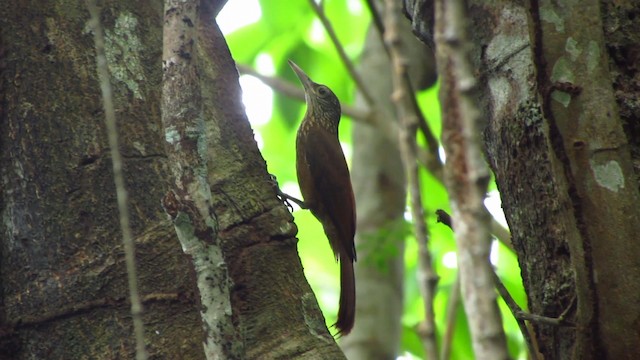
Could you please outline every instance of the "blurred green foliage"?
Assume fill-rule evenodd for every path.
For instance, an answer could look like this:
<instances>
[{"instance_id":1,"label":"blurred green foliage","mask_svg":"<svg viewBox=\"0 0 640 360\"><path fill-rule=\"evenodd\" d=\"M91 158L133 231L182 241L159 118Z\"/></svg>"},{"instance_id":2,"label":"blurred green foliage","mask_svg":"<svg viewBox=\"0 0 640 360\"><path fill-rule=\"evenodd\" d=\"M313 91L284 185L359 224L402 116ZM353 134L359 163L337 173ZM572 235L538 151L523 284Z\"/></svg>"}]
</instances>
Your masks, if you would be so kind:
<instances>
[{"instance_id":1,"label":"blurred green foliage","mask_svg":"<svg viewBox=\"0 0 640 360\"><path fill-rule=\"evenodd\" d=\"M257 67L266 55L272 62L274 75L299 86L298 80L287 64L288 59L294 60L315 81L330 86L343 103L353 103L355 88L326 33L306 0L275 1L265 0L229 0L229 4L240 3L240 10L222 13L226 17L239 17L250 7L259 4L262 14L261 20L225 34L236 63ZM299 229L299 253L304 265L306 276L314 291L330 325L336 317L339 292L339 271L321 226L308 211L295 211L294 216ZM261 152L268 164L269 172L276 175L281 186L286 188L296 184L295 165L295 133L304 113L304 104L275 92L270 122L252 127L263 140ZM456 249L451 230L435 221L434 211L440 208L449 209L446 189L435 178L425 171L420 178L430 237L430 247L440 279L435 304L436 321L440 339L444 328L447 303L456 275L456 269L451 264ZM376 236L381 240L372 242L381 256L378 263L382 265L384 256L397 253L397 248L385 240L391 232L404 234L406 239L405 311L403 317L402 355L421 359L424 355L421 343L416 331L417 326L424 316L423 304L417 284L417 245L412 234L412 225L406 223L394 224ZM371 19L365 4L359 0L325 0L324 8L349 56L356 62L363 48L364 38ZM517 260L509 250L500 244L495 250L499 275L518 303L524 307L526 301ZM463 307L459 304L451 359L473 359L473 352ZM431 128L436 135L440 133L440 112L436 87L419 93L418 99ZM505 305L500 303L512 358L526 358L525 349L519 329ZM350 118L340 124L340 139L348 150L351 144ZM377 261L375 257L367 261Z\"/></svg>"}]
</instances>

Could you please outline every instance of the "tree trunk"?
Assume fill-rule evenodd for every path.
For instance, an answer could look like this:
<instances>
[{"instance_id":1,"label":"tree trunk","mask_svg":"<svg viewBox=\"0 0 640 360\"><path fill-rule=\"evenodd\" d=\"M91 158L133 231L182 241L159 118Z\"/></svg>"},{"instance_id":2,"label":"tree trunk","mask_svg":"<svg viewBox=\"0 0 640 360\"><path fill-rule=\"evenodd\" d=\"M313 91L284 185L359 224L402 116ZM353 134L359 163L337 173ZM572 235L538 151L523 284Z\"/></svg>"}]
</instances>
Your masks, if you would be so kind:
<instances>
[{"instance_id":1,"label":"tree trunk","mask_svg":"<svg viewBox=\"0 0 640 360\"><path fill-rule=\"evenodd\" d=\"M571 5L532 0L529 4L502 1L493 3L469 1L472 32L476 46L474 59L484 88L480 97L486 111L485 147L488 159L494 171L518 256L531 313L552 317L567 313L569 326L557 327L533 323L540 352L545 358L615 359L634 358L637 351L637 320L640 316L640 257L640 244L635 240L640 229L640 213L637 174L633 170L632 155L638 161L637 95L637 46L640 29L633 19L640 9L638 4L589 1L580 3L580 12ZM422 38L430 37L425 16L413 17L415 29L420 29Z\"/></svg>"},{"instance_id":2,"label":"tree trunk","mask_svg":"<svg viewBox=\"0 0 640 360\"><path fill-rule=\"evenodd\" d=\"M133 358L134 347L127 286L110 159L103 126L104 118L97 78L92 34L87 30L88 12L82 2L11 1L0 8L0 144L2 224L0 263L0 357L15 359L94 359ZM208 27L198 46L200 86L209 148L203 153L209 166L206 178L211 190L210 209L214 217L212 237L221 247L231 280L230 289L233 322L246 348L246 358L340 358L342 354L329 334L315 298L305 279L296 250L295 225L283 204L279 202L240 102L237 73L221 33L215 24ZM150 357L173 359L203 359L201 310L192 262L183 254L174 229L160 205L175 174L168 164L160 115L163 2L132 2L115 0L104 3L100 17L105 30L107 58L112 81L136 246L140 288L145 307L146 340Z\"/></svg>"},{"instance_id":3,"label":"tree trunk","mask_svg":"<svg viewBox=\"0 0 640 360\"><path fill-rule=\"evenodd\" d=\"M104 117L95 67L95 53L92 36L87 27L88 13L83 2L60 3L37 1L12 1L4 3L0 10L0 91L2 95L0 117L2 232L0 263L1 299L0 357L15 359L98 359L133 358L134 347L123 252L110 159L104 128ZM112 10L103 12L117 113L135 238L149 354L153 357L202 359L199 318L195 307L196 295L189 263L181 253L173 228L163 212L159 201L166 190L167 173L159 115L161 26L162 3L158 2L136 2L121 1L108 3Z\"/></svg>"},{"instance_id":4,"label":"tree trunk","mask_svg":"<svg viewBox=\"0 0 640 360\"><path fill-rule=\"evenodd\" d=\"M198 96L202 97L202 104L195 114L187 111L181 112L185 118L202 116L202 126L181 133L180 142L168 143L173 152L182 145L195 147L191 153L200 156L206 166L186 164L195 168L196 178L188 178L190 169L181 169L181 164L171 163L174 179L171 189L177 193L180 186L191 187L195 181L206 183L210 192L206 210L214 223L196 224L194 235L209 246L220 246L224 262L212 265L226 268L231 282L216 283L200 272L197 277L212 288L207 294L218 294L218 286L229 286L235 334L228 334L227 339L236 334L243 344L230 344L245 348L245 359L280 358L338 359L344 356L329 333L315 297L304 276L296 245L296 228L291 215L276 195L274 184L266 170L266 164L259 151L241 101L241 94L237 70L222 33L215 22L207 23L207 19L213 18L207 4L200 4L201 16L197 23L198 31L195 49L185 47L179 55L192 60L197 67ZM206 140L193 144L198 131L205 132ZM183 205L198 201L182 194ZM166 140L176 129L166 128ZM185 99L184 108L191 110L189 101ZM190 209L178 209L192 217ZM202 298L207 296L200 285ZM207 337L206 341L221 340ZM175 94L170 91L165 96Z\"/></svg>"}]
</instances>

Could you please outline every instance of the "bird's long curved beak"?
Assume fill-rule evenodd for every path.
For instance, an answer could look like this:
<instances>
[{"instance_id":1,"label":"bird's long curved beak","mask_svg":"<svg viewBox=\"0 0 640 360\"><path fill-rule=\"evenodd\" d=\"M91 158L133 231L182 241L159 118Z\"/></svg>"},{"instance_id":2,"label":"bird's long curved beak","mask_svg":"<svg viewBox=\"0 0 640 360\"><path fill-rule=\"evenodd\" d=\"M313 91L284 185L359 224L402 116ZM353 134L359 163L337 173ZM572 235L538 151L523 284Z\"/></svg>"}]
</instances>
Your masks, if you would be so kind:
<instances>
[{"instance_id":1,"label":"bird's long curved beak","mask_svg":"<svg viewBox=\"0 0 640 360\"><path fill-rule=\"evenodd\" d=\"M291 67L296 74L306 91L310 89L313 82L300 67L291 60L288 60L288 62Z\"/></svg>"}]
</instances>

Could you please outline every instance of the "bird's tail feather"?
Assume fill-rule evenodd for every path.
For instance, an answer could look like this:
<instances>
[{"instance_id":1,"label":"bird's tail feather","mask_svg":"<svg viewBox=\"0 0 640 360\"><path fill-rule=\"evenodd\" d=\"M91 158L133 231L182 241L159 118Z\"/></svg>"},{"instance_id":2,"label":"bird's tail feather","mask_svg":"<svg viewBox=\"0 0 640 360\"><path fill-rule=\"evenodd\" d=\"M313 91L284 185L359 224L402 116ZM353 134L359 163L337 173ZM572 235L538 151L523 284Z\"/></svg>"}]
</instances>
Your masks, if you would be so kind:
<instances>
[{"instance_id":1,"label":"bird's tail feather","mask_svg":"<svg viewBox=\"0 0 640 360\"><path fill-rule=\"evenodd\" d=\"M354 266L351 259L340 258L340 276L341 290L340 294L338 318L334 326L338 331L339 336L347 335L353 328L355 320L355 300L356 302L355 285Z\"/></svg>"}]
</instances>

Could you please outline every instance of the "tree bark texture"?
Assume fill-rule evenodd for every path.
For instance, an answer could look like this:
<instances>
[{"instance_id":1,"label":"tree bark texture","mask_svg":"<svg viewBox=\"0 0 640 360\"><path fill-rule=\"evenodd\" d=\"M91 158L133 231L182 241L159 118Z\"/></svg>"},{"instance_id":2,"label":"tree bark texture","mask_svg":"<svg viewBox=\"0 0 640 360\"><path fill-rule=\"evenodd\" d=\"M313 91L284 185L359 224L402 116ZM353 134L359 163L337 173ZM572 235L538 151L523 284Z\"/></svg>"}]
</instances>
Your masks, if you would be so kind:
<instances>
[{"instance_id":1,"label":"tree bark texture","mask_svg":"<svg viewBox=\"0 0 640 360\"><path fill-rule=\"evenodd\" d=\"M232 283L218 237L217 217L211 206L211 191L206 181L208 166L206 155L207 141L199 76L197 49L200 39L214 26L211 2L198 0L186 1L166 0L164 8L163 46L162 66L163 72L161 110L169 162L174 178L172 185L163 200L163 206L172 219L183 250L191 259L195 270L200 299L205 355L207 359L239 359L245 357L245 349L240 333L234 326L230 294Z\"/></svg>"},{"instance_id":2,"label":"tree bark texture","mask_svg":"<svg viewBox=\"0 0 640 360\"><path fill-rule=\"evenodd\" d=\"M554 317L569 309L570 326L553 327L534 323L539 349L544 358L619 359L635 357L640 315L640 262L637 238L640 225L638 186L638 125L637 84L638 25L633 20L640 10L638 2L552 2L548 1L488 2L468 1L476 49L474 58L483 87L480 97L486 111L485 150L502 196L504 210L509 223L532 313ZM424 18L414 18L414 29L428 29ZM414 2L410 9L424 9ZM427 30L421 37L430 37Z\"/></svg>"},{"instance_id":3,"label":"tree bark texture","mask_svg":"<svg viewBox=\"0 0 640 360\"><path fill-rule=\"evenodd\" d=\"M0 142L2 226L0 262L1 306L0 357L15 359L97 359L134 358L134 345L123 253L110 160L98 81L92 35L87 24L89 15L83 2L9 1L0 8ZM180 252L173 228L160 207L159 200L165 192L167 175L159 115L161 24L161 2L107 2L110 11L104 11L102 19L106 34L108 61L112 76L127 186L130 196L131 222L137 246L137 257L149 354L161 358L202 358L199 319L195 306L195 289L189 263Z\"/></svg>"},{"instance_id":4,"label":"tree bark texture","mask_svg":"<svg viewBox=\"0 0 640 360\"><path fill-rule=\"evenodd\" d=\"M232 280L231 299L234 322L244 341L247 359L278 358L340 358L344 356L327 329L315 297L304 276L296 248L296 229L291 215L277 198L273 182L266 170L266 163L260 154L242 104L237 71L225 40L218 27L214 24L201 29L196 49L206 135L208 146L203 150L209 167L205 177L211 189L211 208L215 215L218 239Z\"/></svg>"},{"instance_id":5,"label":"tree bark texture","mask_svg":"<svg viewBox=\"0 0 640 360\"><path fill-rule=\"evenodd\" d=\"M11 1L0 8L0 88L2 92L0 129L2 210L0 353L18 359L133 358L134 347L114 189L106 142L92 36L87 25L88 13L82 2ZM303 275L296 249L295 226L285 207L278 200L241 105L237 72L221 32L213 25L196 50L200 68L203 115L209 147L204 153L209 167L205 176L211 190L211 210L216 218L215 228L232 281L231 298L233 322L247 346L246 358L340 358L342 354L329 334L314 296ZM167 162L160 113L163 3L159 1L140 2L110 1L103 3L102 20L106 36L106 50L113 86L135 237L149 353L151 357L174 359L202 359L202 323L194 304L199 304L193 266L182 253L174 230L160 206L173 174Z\"/></svg>"}]
</instances>

